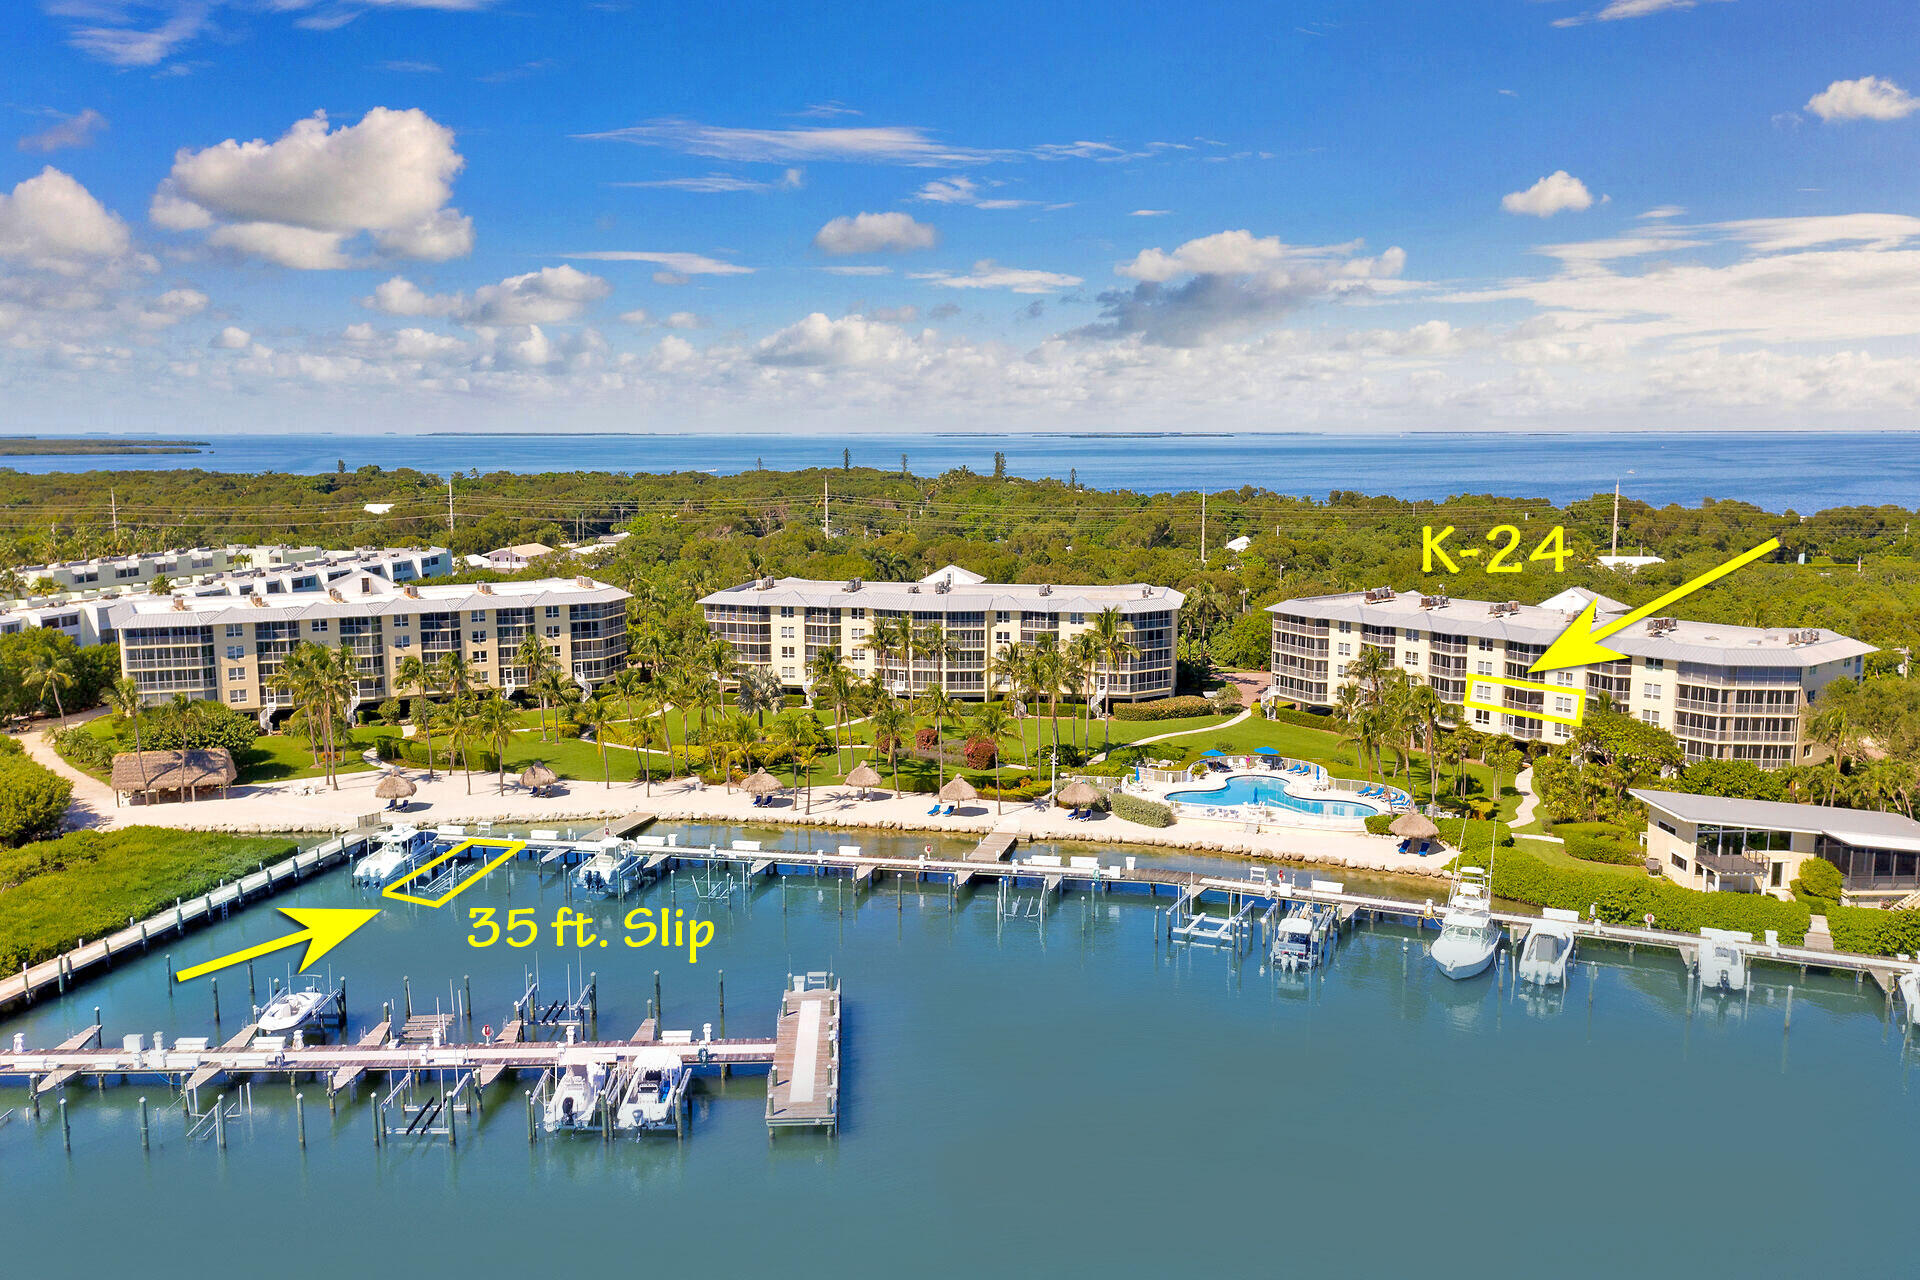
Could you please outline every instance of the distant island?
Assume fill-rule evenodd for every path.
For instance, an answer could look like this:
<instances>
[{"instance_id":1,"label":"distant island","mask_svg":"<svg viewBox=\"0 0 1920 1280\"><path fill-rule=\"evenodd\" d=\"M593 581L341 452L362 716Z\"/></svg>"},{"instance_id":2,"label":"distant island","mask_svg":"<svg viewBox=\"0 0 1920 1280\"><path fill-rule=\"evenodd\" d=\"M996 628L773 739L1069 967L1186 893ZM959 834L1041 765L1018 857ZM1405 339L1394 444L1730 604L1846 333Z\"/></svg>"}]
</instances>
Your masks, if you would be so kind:
<instances>
[{"instance_id":1,"label":"distant island","mask_svg":"<svg viewBox=\"0 0 1920 1280\"><path fill-rule=\"evenodd\" d=\"M0 456L73 455L124 455L195 454L211 446L208 441L131 438L53 438L0 436Z\"/></svg>"}]
</instances>

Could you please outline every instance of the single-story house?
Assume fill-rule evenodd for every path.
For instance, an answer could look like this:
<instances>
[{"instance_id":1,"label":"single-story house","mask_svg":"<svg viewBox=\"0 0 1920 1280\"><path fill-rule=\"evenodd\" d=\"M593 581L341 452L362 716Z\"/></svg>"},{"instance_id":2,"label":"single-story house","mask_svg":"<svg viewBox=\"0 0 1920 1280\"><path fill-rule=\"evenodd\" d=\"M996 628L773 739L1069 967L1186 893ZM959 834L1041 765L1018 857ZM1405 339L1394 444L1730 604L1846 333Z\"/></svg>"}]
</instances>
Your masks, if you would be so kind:
<instances>
[{"instance_id":1,"label":"single-story house","mask_svg":"<svg viewBox=\"0 0 1920 1280\"><path fill-rule=\"evenodd\" d=\"M490 568L509 571L522 569L535 560L553 553L553 548L541 543L533 542L496 549L487 553L485 558Z\"/></svg>"},{"instance_id":2,"label":"single-story house","mask_svg":"<svg viewBox=\"0 0 1920 1280\"><path fill-rule=\"evenodd\" d=\"M1748 891L1787 890L1805 858L1818 855L1838 866L1850 897L1901 896L1920 888L1920 823L1902 814L1829 806L1699 795L1636 788L1629 793L1648 807L1647 851L1669 878L1694 889Z\"/></svg>"}]
</instances>

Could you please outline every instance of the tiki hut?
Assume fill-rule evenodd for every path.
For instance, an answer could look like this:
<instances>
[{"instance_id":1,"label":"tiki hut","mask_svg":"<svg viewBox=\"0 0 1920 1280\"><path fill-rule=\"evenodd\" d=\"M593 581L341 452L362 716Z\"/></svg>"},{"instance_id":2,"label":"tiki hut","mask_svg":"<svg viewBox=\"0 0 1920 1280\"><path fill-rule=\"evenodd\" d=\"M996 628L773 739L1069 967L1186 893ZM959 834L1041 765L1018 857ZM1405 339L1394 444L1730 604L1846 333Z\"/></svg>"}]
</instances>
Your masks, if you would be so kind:
<instances>
[{"instance_id":1,"label":"tiki hut","mask_svg":"<svg viewBox=\"0 0 1920 1280\"><path fill-rule=\"evenodd\" d=\"M783 784L774 776L762 769L747 778L743 784L743 790L753 797L756 805L766 803L770 797L784 789Z\"/></svg>"},{"instance_id":2,"label":"tiki hut","mask_svg":"<svg viewBox=\"0 0 1920 1280\"><path fill-rule=\"evenodd\" d=\"M144 804L171 796L184 800L196 799L202 791L217 789L224 795L237 776L237 770L228 749L215 747L117 753L112 759L111 784L118 795L140 798Z\"/></svg>"},{"instance_id":3,"label":"tiki hut","mask_svg":"<svg viewBox=\"0 0 1920 1280\"><path fill-rule=\"evenodd\" d=\"M869 789L883 785L881 777L869 763L862 762L846 776L847 785L859 788L863 794Z\"/></svg>"},{"instance_id":4,"label":"tiki hut","mask_svg":"<svg viewBox=\"0 0 1920 1280\"><path fill-rule=\"evenodd\" d=\"M559 781L556 772L542 763L536 762L523 771L519 778L520 784L536 795L555 785Z\"/></svg>"},{"instance_id":5,"label":"tiki hut","mask_svg":"<svg viewBox=\"0 0 1920 1280\"><path fill-rule=\"evenodd\" d=\"M962 777L956 776L945 783L938 792L938 796L941 801L953 804L968 803L978 799L978 793L975 787Z\"/></svg>"},{"instance_id":6,"label":"tiki hut","mask_svg":"<svg viewBox=\"0 0 1920 1280\"><path fill-rule=\"evenodd\" d=\"M1392 835L1408 839L1421 840L1430 839L1440 834L1437 825L1427 817L1418 813L1410 812L1401 815L1390 822L1388 830Z\"/></svg>"},{"instance_id":7,"label":"tiki hut","mask_svg":"<svg viewBox=\"0 0 1920 1280\"><path fill-rule=\"evenodd\" d=\"M1100 792L1088 782L1075 780L1070 782L1057 793L1056 802L1062 806L1076 809L1096 804L1100 801Z\"/></svg>"},{"instance_id":8,"label":"tiki hut","mask_svg":"<svg viewBox=\"0 0 1920 1280\"><path fill-rule=\"evenodd\" d=\"M375 787L375 797L389 802L389 807L393 807L393 802L398 801L403 802L400 807L417 792L417 786L413 781L402 774L389 771Z\"/></svg>"}]
</instances>

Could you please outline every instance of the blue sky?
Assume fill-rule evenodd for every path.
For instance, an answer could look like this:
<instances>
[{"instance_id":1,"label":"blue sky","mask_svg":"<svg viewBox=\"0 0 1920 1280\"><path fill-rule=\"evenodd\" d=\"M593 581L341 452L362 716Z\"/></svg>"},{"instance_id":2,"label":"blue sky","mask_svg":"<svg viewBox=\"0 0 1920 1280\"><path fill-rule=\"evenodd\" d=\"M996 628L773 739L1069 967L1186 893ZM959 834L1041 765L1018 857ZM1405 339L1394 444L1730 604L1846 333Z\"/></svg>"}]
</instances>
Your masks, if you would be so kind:
<instances>
[{"instance_id":1,"label":"blue sky","mask_svg":"<svg viewBox=\"0 0 1920 1280\"><path fill-rule=\"evenodd\" d=\"M644 4L452 0L35 0L16 18L1 117L16 143L0 151L0 430L490 430L1306 429L1914 426L1920 393L1920 219L1913 176L1920 157L1920 17L1912 4L1752 0L1508 0L1197 6Z\"/></svg>"}]
</instances>

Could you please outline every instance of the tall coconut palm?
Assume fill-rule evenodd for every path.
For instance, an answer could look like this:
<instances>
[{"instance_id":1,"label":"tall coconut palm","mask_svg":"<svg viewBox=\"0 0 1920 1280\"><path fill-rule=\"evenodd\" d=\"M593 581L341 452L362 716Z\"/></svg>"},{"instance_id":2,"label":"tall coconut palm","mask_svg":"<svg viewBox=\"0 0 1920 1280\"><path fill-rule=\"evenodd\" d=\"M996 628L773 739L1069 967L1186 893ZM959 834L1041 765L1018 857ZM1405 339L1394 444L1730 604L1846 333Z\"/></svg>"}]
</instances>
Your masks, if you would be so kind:
<instances>
[{"instance_id":1,"label":"tall coconut palm","mask_svg":"<svg viewBox=\"0 0 1920 1280\"><path fill-rule=\"evenodd\" d=\"M585 699L573 712L573 719L583 730L592 734L603 765L603 787L610 789L610 766L608 761L606 735L617 720L617 714L610 698Z\"/></svg>"},{"instance_id":2,"label":"tall coconut palm","mask_svg":"<svg viewBox=\"0 0 1920 1280\"><path fill-rule=\"evenodd\" d=\"M1090 744L1090 725L1092 694L1098 675L1098 645L1088 632L1082 632L1071 639L1063 651L1062 685L1064 693L1081 698L1081 711L1069 733L1079 730L1082 749Z\"/></svg>"},{"instance_id":3,"label":"tall coconut palm","mask_svg":"<svg viewBox=\"0 0 1920 1280\"><path fill-rule=\"evenodd\" d=\"M55 706L57 719L64 720L64 710L60 694L63 689L71 688L75 682L73 659L57 650L33 653L22 666L21 681L24 686L35 691L39 702L43 705L50 695Z\"/></svg>"},{"instance_id":4,"label":"tall coconut palm","mask_svg":"<svg viewBox=\"0 0 1920 1280\"><path fill-rule=\"evenodd\" d=\"M1830 682L1818 695L1806 720L1806 733L1809 738L1832 751L1837 769L1844 770L1849 756L1857 750L1861 734L1861 701L1857 684L1845 677Z\"/></svg>"},{"instance_id":5,"label":"tall coconut palm","mask_svg":"<svg viewBox=\"0 0 1920 1280\"><path fill-rule=\"evenodd\" d=\"M519 726L518 713L510 700L496 692L479 700L473 712L475 737L495 753L498 772L498 792L504 794L507 753L513 742L513 735Z\"/></svg>"},{"instance_id":6,"label":"tall coconut palm","mask_svg":"<svg viewBox=\"0 0 1920 1280\"><path fill-rule=\"evenodd\" d=\"M555 714L557 735L559 718L582 701L583 697L578 684L563 670L556 665L541 673L529 691L541 704L541 722L542 740L546 741L546 709L551 707Z\"/></svg>"},{"instance_id":7,"label":"tall coconut palm","mask_svg":"<svg viewBox=\"0 0 1920 1280\"><path fill-rule=\"evenodd\" d=\"M471 746L481 738L481 726L477 711L477 700L470 694L462 694L454 697L445 707L444 714L449 743L450 765L454 758L458 757L466 782L467 795L472 793Z\"/></svg>"},{"instance_id":8,"label":"tall coconut palm","mask_svg":"<svg viewBox=\"0 0 1920 1280\"><path fill-rule=\"evenodd\" d=\"M893 777L895 798L900 795L898 752L903 738L911 729L912 719L908 712L890 695L877 702L871 717L877 741L886 742L886 757Z\"/></svg>"},{"instance_id":9,"label":"tall coconut palm","mask_svg":"<svg viewBox=\"0 0 1920 1280\"><path fill-rule=\"evenodd\" d=\"M423 732L427 757L429 782L435 778L432 739L432 727L434 708L427 695L437 686L438 676L435 664L429 664L417 655L407 655L397 664L395 674L395 690L402 695L414 694L421 708L415 726Z\"/></svg>"},{"instance_id":10,"label":"tall coconut palm","mask_svg":"<svg viewBox=\"0 0 1920 1280\"><path fill-rule=\"evenodd\" d=\"M1196 655L1196 651L1204 652L1209 665L1211 661L1210 637L1214 629L1226 615L1228 606L1225 594L1212 579L1200 578L1185 588L1185 599L1180 611L1181 629L1187 633L1189 655Z\"/></svg>"},{"instance_id":11,"label":"tall coconut palm","mask_svg":"<svg viewBox=\"0 0 1920 1280\"><path fill-rule=\"evenodd\" d=\"M1438 738L1446 705L1432 686L1426 683L1418 683L1407 692L1406 711L1421 738L1428 761L1430 778L1430 799L1438 801Z\"/></svg>"},{"instance_id":12,"label":"tall coconut palm","mask_svg":"<svg viewBox=\"0 0 1920 1280\"><path fill-rule=\"evenodd\" d=\"M947 717L957 713L960 708L958 700L950 696L939 683L925 685L912 703L914 710L932 720L935 733L934 747L940 785L944 787L944 724Z\"/></svg>"},{"instance_id":13,"label":"tall coconut palm","mask_svg":"<svg viewBox=\"0 0 1920 1280\"><path fill-rule=\"evenodd\" d=\"M1096 661L1108 677L1108 698L1103 701L1103 719L1104 725L1103 746L1111 747L1111 697L1124 667L1138 653L1131 637L1131 631L1119 609L1110 608L1095 615L1084 635L1089 637Z\"/></svg>"},{"instance_id":14,"label":"tall coconut palm","mask_svg":"<svg viewBox=\"0 0 1920 1280\"><path fill-rule=\"evenodd\" d=\"M551 696L556 690L556 684L548 678L559 671L558 659L542 638L530 628L513 653L512 664L521 668L523 676L522 686L538 701L541 739L547 741L547 719Z\"/></svg>"},{"instance_id":15,"label":"tall coconut palm","mask_svg":"<svg viewBox=\"0 0 1920 1280\"><path fill-rule=\"evenodd\" d=\"M1035 642L1028 674L1034 694L1047 698L1054 755L1058 756L1059 738L1058 727L1058 700L1066 678L1066 661L1055 636L1044 634Z\"/></svg>"},{"instance_id":16,"label":"tall coconut palm","mask_svg":"<svg viewBox=\"0 0 1920 1280\"><path fill-rule=\"evenodd\" d=\"M935 669L932 681L944 690L946 686L947 666L959 652L959 646L942 624L936 621L929 621L912 626L912 648L915 661L925 664L930 663Z\"/></svg>"},{"instance_id":17,"label":"tall coconut palm","mask_svg":"<svg viewBox=\"0 0 1920 1280\"><path fill-rule=\"evenodd\" d=\"M970 731L977 737L992 743L994 750L993 761L996 795L996 813L1004 813L1004 800L1001 794L1001 743L1014 729L1014 720L1001 705L989 701L975 713L971 722Z\"/></svg>"},{"instance_id":18,"label":"tall coconut palm","mask_svg":"<svg viewBox=\"0 0 1920 1280\"><path fill-rule=\"evenodd\" d=\"M810 813L810 769L818 757L823 741L822 727L817 717L810 712L797 712L779 717L773 724L769 737L772 742L788 751L793 771L794 785L805 790L805 812Z\"/></svg>"},{"instance_id":19,"label":"tall coconut palm","mask_svg":"<svg viewBox=\"0 0 1920 1280\"><path fill-rule=\"evenodd\" d=\"M435 681L439 687L455 697L470 693L475 689L477 682L474 666L463 654L456 650L442 655L434 664L438 669Z\"/></svg>"}]
</instances>

